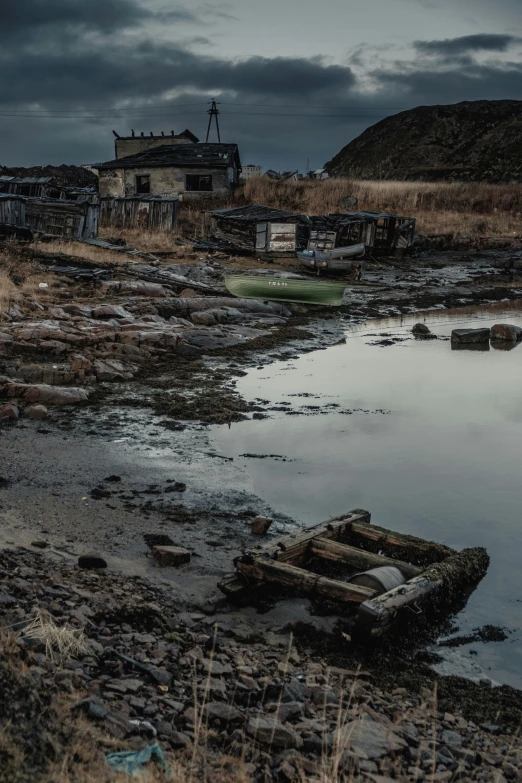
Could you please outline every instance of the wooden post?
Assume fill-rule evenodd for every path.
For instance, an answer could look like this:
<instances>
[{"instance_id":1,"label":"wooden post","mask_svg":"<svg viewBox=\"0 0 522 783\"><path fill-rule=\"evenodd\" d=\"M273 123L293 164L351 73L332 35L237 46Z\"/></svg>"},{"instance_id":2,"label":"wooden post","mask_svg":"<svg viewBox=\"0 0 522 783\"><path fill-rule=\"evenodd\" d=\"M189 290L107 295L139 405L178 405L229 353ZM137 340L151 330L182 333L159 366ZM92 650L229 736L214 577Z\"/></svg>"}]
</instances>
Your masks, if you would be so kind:
<instances>
[{"instance_id":1,"label":"wooden post","mask_svg":"<svg viewBox=\"0 0 522 783\"><path fill-rule=\"evenodd\" d=\"M427 569L423 573L406 583L361 604L358 612L357 623L362 630L369 630L372 635L378 636L384 633L394 619L398 611L435 592L446 590L448 599L456 594L462 586L479 581L485 574L489 565L489 557L485 549L481 548L466 549Z\"/></svg>"}]
</instances>

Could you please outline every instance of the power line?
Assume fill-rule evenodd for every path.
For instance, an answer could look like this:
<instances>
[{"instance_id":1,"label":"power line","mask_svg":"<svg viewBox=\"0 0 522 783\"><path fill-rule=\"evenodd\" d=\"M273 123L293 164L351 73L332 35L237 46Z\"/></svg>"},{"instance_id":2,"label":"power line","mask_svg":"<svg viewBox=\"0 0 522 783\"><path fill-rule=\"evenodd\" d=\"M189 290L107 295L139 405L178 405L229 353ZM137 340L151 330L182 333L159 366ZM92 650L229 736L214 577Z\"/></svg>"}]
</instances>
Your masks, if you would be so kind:
<instances>
[{"instance_id":1,"label":"power line","mask_svg":"<svg viewBox=\"0 0 522 783\"><path fill-rule=\"evenodd\" d=\"M86 120L116 119L129 121L132 120L144 120L156 118L171 119L180 119L190 116L201 116L203 112L185 112L179 115L171 114L156 114L152 113L131 116L119 114L93 115L32 114L4 112L0 111L0 117L6 117L30 119L53 119ZM379 118L383 112L379 112L373 115L367 114L334 114L283 112L233 112L228 111L224 116L235 116L239 115L246 118L258 116L267 117L289 117L328 118L367 119Z\"/></svg>"},{"instance_id":2,"label":"power line","mask_svg":"<svg viewBox=\"0 0 522 783\"><path fill-rule=\"evenodd\" d=\"M59 109L55 110L47 109L0 109L0 116L43 116L44 111L46 116L64 116L69 115L81 118L89 117L93 114L105 113L99 116L112 117L117 117L126 112L147 112L151 110L163 110L168 113L181 108L208 105L204 103L182 104L175 104L171 106L155 106L97 109L77 109L73 110ZM357 106L322 106L306 104L300 105L254 104L225 103L221 105L229 106L233 108L239 106L252 109L261 108L269 108L277 110L283 110L295 108L338 110L346 111L371 112L396 111L405 110L405 107ZM281 111L273 111L274 116L284 116ZM227 114L238 113L244 113L227 111ZM147 114L146 116L164 116ZM84 114L88 111L90 115ZM85 113L80 116L80 112ZM301 116L296 114L291 116Z\"/></svg>"}]
</instances>

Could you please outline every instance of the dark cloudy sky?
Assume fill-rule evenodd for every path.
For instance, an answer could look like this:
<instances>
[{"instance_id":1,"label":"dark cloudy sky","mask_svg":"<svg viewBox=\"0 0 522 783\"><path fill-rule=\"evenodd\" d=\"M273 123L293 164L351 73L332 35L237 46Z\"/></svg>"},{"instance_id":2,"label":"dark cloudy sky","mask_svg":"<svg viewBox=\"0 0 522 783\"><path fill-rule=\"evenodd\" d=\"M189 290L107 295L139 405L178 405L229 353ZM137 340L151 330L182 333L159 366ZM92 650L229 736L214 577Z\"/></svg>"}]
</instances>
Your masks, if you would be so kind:
<instances>
[{"instance_id":1,"label":"dark cloudy sky","mask_svg":"<svg viewBox=\"0 0 522 783\"><path fill-rule=\"evenodd\" d=\"M113 158L113 128L122 133L190 128L196 135L205 138L207 101L214 96L221 101L222 140L239 143L243 162L279 168L319 167L366 127L393 112L418 105L482 99L522 99L522 9L522 0L223 0L181 0L180 4L167 0L0 0L0 165L97 162Z\"/></svg>"}]
</instances>

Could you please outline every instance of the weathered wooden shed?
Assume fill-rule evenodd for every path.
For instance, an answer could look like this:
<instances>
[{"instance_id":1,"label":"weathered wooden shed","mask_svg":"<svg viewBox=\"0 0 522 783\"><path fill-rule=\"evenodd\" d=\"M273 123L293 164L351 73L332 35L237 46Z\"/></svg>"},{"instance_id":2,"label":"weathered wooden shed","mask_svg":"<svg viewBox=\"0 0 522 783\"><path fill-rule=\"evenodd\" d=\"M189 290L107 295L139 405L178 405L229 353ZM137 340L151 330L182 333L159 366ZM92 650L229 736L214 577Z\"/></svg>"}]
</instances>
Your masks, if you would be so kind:
<instances>
[{"instance_id":1,"label":"weathered wooden shed","mask_svg":"<svg viewBox=\"0 0 522 783\"><path fill-rule=\"evenodd\" d=\"M304 215L259 205L250 205L239 208L216 210L206 213L205 226L205 235L216 239L219 245L261 254L272 254L280 256L295 254L296 250L306 248L310 226L310 219Z\"/></svg>"},{"instance_id":2,"label":"weathered wooden shed","mask_svg":"<svg viewBox=\"0 0 522 783\"><path fill-rule=\"evenodd\" d=\"M139 228L147 230L164 231L171 231L176 228L178 216L178 199L149 196L133 196L122 198L105 197L100 199L100 226L122 229L127 228Z\"/></svg>"},{"instance_id":3,"label":"weathered wooden shed","mask_svg":"<svg viewBox=\"0 0 522 783\"><path fill-rule=\"evenodd\" d=\"M85 239L97 236L98 230L98 205L83 201L70 201L62 199L38 198L27 198L14 194L0 194L0 223L31 229L35 233L43 234L53 237L71 239Z\"/></svg>"},{"instance_id":4,"label":"weathered wooden shed","mask_svg":"<svg viewBox=\"0 0 522 783\"><path fill-rule=\"evenodd\" d=\"M343 247L363 242L367 248L373 250L376 254L387 255L400 254L412 245L415 233L415 222L413 218L399 216L388 213L366 212L350 212L311 217L311 227L308 245L308 249L327 250L337 247Z\"/></svg>"}]
</instances>

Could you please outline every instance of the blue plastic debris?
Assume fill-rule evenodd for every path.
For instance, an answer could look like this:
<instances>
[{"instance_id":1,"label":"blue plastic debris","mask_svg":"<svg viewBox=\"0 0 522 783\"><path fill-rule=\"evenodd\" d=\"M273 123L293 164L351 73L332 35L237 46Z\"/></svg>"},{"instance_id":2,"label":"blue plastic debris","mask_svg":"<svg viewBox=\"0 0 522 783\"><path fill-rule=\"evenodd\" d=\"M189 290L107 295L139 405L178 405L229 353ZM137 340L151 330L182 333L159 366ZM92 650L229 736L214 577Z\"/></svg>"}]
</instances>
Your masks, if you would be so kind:
<instances>
[{"instance_id":1,"label":"blue plastic debris","mask_svg":"<svg viewBox=\"0 0 522 783\"><path fill-rule=\"evenodd\" d=\"M141 751L134 751L116 752L107 754L106 759L108 763L114 771L127 773L130 777L139 778L144 771L143 767L152 760L156 762L157 766L164 772L168 778L171 774L171 768L166 764L161 746L158 743L145 746Z\"/></svg>"}]
</instances>

